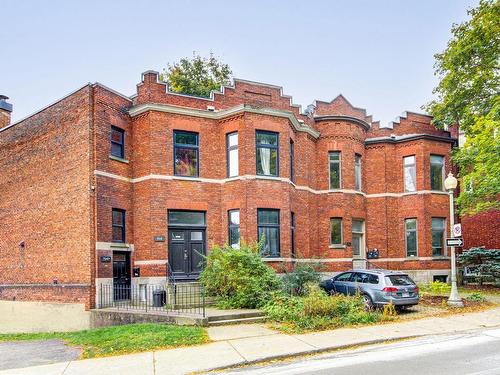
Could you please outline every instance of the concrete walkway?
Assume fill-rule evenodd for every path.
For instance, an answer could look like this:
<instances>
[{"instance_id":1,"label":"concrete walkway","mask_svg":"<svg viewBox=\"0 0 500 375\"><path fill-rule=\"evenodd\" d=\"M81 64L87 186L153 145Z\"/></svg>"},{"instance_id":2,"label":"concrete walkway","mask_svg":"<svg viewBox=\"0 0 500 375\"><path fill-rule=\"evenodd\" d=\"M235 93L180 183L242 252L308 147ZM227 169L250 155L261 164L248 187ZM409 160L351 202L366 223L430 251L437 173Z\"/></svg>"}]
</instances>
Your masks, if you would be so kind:
<instances>
[{"instance_id":1,"label":"concrete walkway","mask_svg":"<svg viewBox=\"0 0 500 375\"><path fill-rule=\"evenodd\" d=\"M0 371L0 375L33 374L58 375L72 375L91 374L95 375L118 374L150 375L155 374L184 374L203 371L302 354L308 354L355 345L367 344L418 336L453 333L483 328L500 327L500 307L487 311L379 325L342 329L297 335L287 335L275 332L259 324L214 327L207 329L213 342L204 345L113 357L63 362L49 365L4 371Z\"/></svg>"}]
</instances>

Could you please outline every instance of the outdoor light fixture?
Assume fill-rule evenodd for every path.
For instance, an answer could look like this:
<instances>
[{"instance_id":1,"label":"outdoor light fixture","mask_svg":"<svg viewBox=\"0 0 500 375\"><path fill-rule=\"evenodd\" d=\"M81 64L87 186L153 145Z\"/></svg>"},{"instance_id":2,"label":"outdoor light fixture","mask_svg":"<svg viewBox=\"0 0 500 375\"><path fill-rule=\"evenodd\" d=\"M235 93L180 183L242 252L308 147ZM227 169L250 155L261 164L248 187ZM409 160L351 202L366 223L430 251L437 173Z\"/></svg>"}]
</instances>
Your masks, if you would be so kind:
<instances>
[{"instance_id":1,"label":"outdoor light fixture","mask_svg":"<svg viewBox=\"0 0 500 375\"><path fill-rule=\"evenodd\" d=\"M456 264L455 247L450 245L451 253L451 290L450 295L448 301L448 305L454 307L463 307L463 302L460 297L458 291L457 285ZM444 182L445 188L449 193L450 226L450 235L452 239L454 236L453 232L454 222L454 191L457 186L457 180L450 171Z\"/></svg>"},{"instance_id":2,"label":"outdoor light fixture","mask_svg":"<svg viewBox=\"0 0 500 375\"><path fill-rule=\"evenodd\" d=\"M450 172L444 182L445 188L448 191L452 190L452 191L456 189L458 182L451 172Z\"/></svg>"}]
</instances>

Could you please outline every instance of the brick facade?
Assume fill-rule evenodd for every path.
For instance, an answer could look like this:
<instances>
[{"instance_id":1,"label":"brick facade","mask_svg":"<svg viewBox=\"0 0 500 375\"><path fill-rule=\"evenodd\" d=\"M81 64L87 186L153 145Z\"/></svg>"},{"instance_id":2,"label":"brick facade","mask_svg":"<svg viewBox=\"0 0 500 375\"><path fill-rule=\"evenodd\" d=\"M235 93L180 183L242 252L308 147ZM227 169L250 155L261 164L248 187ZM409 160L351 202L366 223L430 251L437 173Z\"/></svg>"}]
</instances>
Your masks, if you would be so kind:
<instances>
[{"instance_id":1,"label":"brick facade","mask_svg":"<svg viewBox=\"0 0 500 375\"><path fill-rule=\"evenodd\" d=\"M445 157L445 171L450 171L449 152L454 141L448 133L433 128L429 116L408 112L389 128L382 128L362 109L353 107L342 95L330 102L315 102L314 115L307 116L276 86L239 80L207 99L169 93L156 72L145 72L133 98L128 98L100 84L89 85L27 119L0 131L0 229L0 298L79 301L83 299L88 307L93 306L99 284L112 282L113 263L101 262L101 256L113 256L117 250L130 252L132 267L140 267L140 276L132 279L133 284L165 277L165 264L169 258L169 242L154 241L155 236L168 237L168 210L206 211L206 248L228 241L228 209L240 209L240 237L246 241L257 240L257 208L280 209L280 257L266 259L275 267L295 261L323 262L325 273L353 268L352 219L364 221L364 239L366 250L378 249L380 258L372 261L376 266L433 274L448 274L449 257L432 257L431 218L436 217L448 219L448 195L444 192L430 190L430 155L435 154ZM174 176L173 130L196 132L199 138L199 177L193 178ZM256 130L279 132L279 176L256 176ZM226 135L238 131L239 172L237 177L228 178ZM111 213L113 208L126 210L126 239L124 244L112 243ZM404 220L417 218L418 255L410 258L406 257ZM404 193L402 158L411 155L416 157L416 192ZM330 190L328 153L333 151L341 153L341 189ZM111 125L125 131L125 158L110 157ZM330 247L330 221L331 217L342 218L342 245ZM360 155L362 162L362 190L355 190L354 155ZM295 260L291 252L291 211L295 216ZM290 140L294 146L293 182L290 175ZM362 257L354 266L365 265ZM60 292L65 284L71 291Z\"/></svg>"}]
</instances>

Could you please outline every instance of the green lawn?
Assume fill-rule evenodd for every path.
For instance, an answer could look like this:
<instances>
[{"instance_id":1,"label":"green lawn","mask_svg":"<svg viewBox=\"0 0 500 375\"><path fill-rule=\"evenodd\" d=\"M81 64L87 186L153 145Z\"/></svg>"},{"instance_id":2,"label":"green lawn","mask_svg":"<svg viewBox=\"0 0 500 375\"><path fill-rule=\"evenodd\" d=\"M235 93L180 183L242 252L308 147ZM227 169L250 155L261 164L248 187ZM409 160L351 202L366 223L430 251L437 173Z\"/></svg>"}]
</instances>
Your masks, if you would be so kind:
<instances>
[{"instance_id":1,"label":"green lawn","mask_svg":"<svg viewBox=\"0 0 500 375\"><path fill-rule=\"evenodd\" d=\"M90 358L169 348L183 346L200 344L208 341L208 336L205 329L201 327L191 326L176 326L172 325L148 323L149 324L136 324L110 327L87 330L75 332L60 333L56 332L52 333L33 333L11 334L0 334L0 342L26 340L63 339L67 344L83 348L82 358Z\"/></svg>"}]
</instances>

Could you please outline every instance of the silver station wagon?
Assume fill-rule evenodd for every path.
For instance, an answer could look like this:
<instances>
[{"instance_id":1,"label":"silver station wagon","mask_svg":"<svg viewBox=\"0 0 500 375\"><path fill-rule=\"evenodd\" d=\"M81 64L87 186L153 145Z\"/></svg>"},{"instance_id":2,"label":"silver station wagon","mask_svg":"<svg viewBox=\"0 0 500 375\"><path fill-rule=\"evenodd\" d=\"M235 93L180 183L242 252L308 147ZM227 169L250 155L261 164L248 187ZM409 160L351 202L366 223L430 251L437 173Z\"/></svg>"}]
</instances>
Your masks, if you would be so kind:
<instances>
[{"instance_id":1,"label":"silver station wagon","mask_svg":"<svg viewBox=\"0 0 500 375\"><path fill-rule=\"evenodd\" d=\"M419 292L418 287L412 279L406 274L402 272L378 269L379 270L371 270L359 269L341 273L320 283L321 288L330 294L340 293L346 295L354 295L358 290L362 295L367 309L391 303L400 310L410 306L417 305L419 301Z\"/></svg>"}]
</instances>

